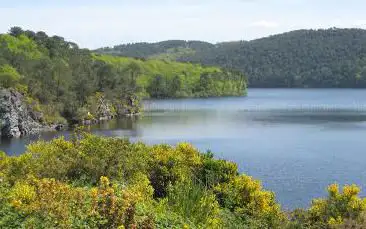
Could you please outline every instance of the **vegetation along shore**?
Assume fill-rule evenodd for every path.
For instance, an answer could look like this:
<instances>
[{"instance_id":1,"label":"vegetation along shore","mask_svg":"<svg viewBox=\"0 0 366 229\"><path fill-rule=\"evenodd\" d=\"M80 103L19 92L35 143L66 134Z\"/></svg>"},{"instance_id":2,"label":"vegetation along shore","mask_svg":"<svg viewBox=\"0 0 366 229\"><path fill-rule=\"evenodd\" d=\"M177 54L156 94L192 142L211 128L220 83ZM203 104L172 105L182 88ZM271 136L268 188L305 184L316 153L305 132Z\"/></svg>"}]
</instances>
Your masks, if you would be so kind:
<instances>
[{"instance_id":1,"label":"vegetation along shore","mask_svg":"<svg viewBox=\"0 0 366 229\"><path fill-rule=\"evenodd\" d=\"M277 201L274 193L263 188L261 182L245 174L240 174L235 163L215 158L210 151L203 153L187 142L175 145L149 145L124 139L102 137L76 130L70 140L59 138L48 141L37 141L30 144L24 153L18 156L10 156L0 152L0 228L249 228L319 229L324 228L366 228L366 200L359 196L360 188L355 185L347 185L341 188L336 184L329 185L327 197L313 200L307 209L284 210ZM142 110L141 99L184 98L230 96L246 96L248 85L266 87L366 87L365 63L363 55L355 55L355 49L363 45L365 32L361 30L301 30L248 42L221 43L214 45L202 42L171 41L154 44L133 44L95 50L83 49L59 36L49 36L43 32L35 32L14 27L8 33L0 35L0 111L1 137L17 137L49 130L60 129L70 123L89 124L122 116L138 115ZM311 57L305 58L306 52L298 47L299 41L317 49ZM334 46L347 48L328 52ZM334 38L331 43L323 41L330 36ZM342 65L339 60L337 53L342 53Z\"/></svg>"},{"instance_id":2,"label":"vegetation along shore","mask_svg":"<svg viewBox=\"0 0 366 229\"><path fill-rule=\"evenodd\" d=\"M13 137L23 135L53 126L60 127L69 123L77 123L88 124L118 116L135 115L141 112L141 99L148 98L172 98L226 96L241 96L246 94L246 77L240 71L231 71L216 67L204 67L198 64L183 63L161 60L142 60L131 58L96 54L89 50L79 48L77 44L69 42L58 36L49 36L43 32L25 31L18 27L12 27L8 34L0 34L0 80L1 92L0 109L4 111L0 117L1 130L1 136ZM26 117L20 118L9 118L14 114L25 113ZM30 125L35 125L40 127L31 129ZM12 98L16 98L16 106Z\"/></svg>"},{"instance_id":3,"label":"vegetation along shore","mask_svg":"<svg viewBox=\"0 0 366 229\"><path fill-rule=\"evenodd\" d=\"M328 187L329 197L314 200L308 209L297 209L290 212L282 210L275 198L275 194L262 188L260 181L244 174L239 174L236 164L228 161L215 159L211 152L202 153L186 142L175 146L163 145L150 146L142 143L133 143L123 139L100 137L78 131L69 142L60 137L49 142L39 141L28 146L26 152L20 156L10 157L4 153L0 153L0 228L251 228L290 228L365 228L366 200L358 196L360 189L354 185L346 186L340 191L338 185L334 184Z\"/></svg>"}]
</instances>

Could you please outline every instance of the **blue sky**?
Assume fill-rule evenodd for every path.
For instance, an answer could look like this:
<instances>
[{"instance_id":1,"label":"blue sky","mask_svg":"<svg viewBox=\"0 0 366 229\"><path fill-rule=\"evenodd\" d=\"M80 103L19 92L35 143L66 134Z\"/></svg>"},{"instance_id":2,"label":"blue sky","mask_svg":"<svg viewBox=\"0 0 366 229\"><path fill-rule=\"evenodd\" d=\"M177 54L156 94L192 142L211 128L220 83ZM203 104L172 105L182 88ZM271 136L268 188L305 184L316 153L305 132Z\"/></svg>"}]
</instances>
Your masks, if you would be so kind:
<instances>
[{"instance_id":1,"label":"blue sky","mask_svg":"<svg viewBox=\"0 0 366 229\"><path fill-rule=\"evenodd\" d=\"M12 0L14 1L0 0L0 33L7 32L10 27L17 25L27 29L44 31L51 35L57 34L77 43L82 47L95 48L103 46L112 46L116 44L145 41L150 42L172 39L201 40L212 42L240 40L249 40L296 29L323 28L335 27L348 28L366 28L366 0L244 0L102 0L52 0Z\"/></svg>"}]
</instances>

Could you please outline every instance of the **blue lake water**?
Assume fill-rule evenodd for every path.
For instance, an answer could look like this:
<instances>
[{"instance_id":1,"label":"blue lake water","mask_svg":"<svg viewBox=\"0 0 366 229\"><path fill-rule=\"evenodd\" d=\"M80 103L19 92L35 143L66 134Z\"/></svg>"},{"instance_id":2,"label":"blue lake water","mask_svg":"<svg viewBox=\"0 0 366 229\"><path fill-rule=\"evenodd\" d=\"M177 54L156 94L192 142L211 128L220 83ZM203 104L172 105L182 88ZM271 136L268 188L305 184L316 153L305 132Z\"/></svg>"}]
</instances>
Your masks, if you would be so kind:
<instances>
[{"instance_id":1,"label":"blue lake water","mask_svg":"<svg viewBox=\"0 0 366 229\"><path fill-rule=\"evenodd\" d=\"M261 180L265 187L275 192L278 200L285 209L308 206L312 198L326 196L326 186L331 183L348 184L354 183L364 188L363 196L366 192L366 90L356 89L250 89L247 97L145 101L146 112L141 118L113 120L90 128L94 133L107 136L128 137L133 141L140 140L150 144L159 143L175 144L183 141L190 142L203 151L210 149L215 153L216 157L230 160L236 162L239 166L240 171ZM26 145L35 140L42 139L48 140L61 135L69 136L70 132L66 131L57 133L45 133L38 136L29 136L21 139L1 140L0 149L10 154L18 154L24 151Z\"/></svg>"}]
</instances>

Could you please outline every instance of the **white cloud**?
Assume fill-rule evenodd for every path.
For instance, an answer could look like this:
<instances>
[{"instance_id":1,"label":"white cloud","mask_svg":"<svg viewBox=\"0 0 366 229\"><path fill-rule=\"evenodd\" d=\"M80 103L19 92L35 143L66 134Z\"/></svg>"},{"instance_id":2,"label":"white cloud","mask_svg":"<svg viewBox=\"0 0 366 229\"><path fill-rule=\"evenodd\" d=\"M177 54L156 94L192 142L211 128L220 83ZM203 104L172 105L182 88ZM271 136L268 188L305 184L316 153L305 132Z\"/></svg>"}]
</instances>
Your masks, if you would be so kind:
<instances>
[{"instance_id":1,"label":"white cloud","mask_svg":"<svg viewBox=\"0 0 366 229\"><path fill-rule=\"evenodd\" d=\"M270 28L274 28L279 27L279 24L277 22L264 20L259 20L261 21L257 21L250 24L251 27L259 27Z\"/></svg>"}]
</instances>

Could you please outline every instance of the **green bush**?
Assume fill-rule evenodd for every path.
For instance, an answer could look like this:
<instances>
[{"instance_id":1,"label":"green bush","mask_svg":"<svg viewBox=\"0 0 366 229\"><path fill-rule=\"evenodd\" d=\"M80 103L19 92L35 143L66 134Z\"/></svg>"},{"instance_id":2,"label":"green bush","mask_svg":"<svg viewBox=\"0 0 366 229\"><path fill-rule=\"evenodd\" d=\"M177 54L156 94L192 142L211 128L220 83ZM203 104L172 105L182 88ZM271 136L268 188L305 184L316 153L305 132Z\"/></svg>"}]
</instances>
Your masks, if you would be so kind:
<instances>
[{"instance_id":1,"label":"green bush","mask_svg":"<svg viewBox=\"0 0 366 229\"><path fill-rule=\"evenodd\" d=\"M251 177L245 175L241 175L235 177L228 182L218 184L214 189L220 203L223 207L228 209L244 219L248 218L251 219L255 219L263 223L262 228L278 228L282 223L285 217L281 211L278 203L276 203L274 194L271 192L263 190L259 181L255 180Z\"/></svg>"},{"instance_id":2,"label":"green bush","mask_svg":"<svg viewBox=\"0 0 366 229\"><path fill-rule=\"evenodd\" d=\"M13 157L0 153L0 228L36 228L40 225L46 228L246 228L250 229L275 228L301 229L346 228L351 225L362 228L366 221L366 201L358 196L360 189L356 186L345 186L340 193L336 184L329 187L329 198L314 200L309 209L300 209L286 213L281 210L273 193L263 189L260 182L244 174L239 175L235 163L215 159L211 153L202 154L190 144L182 143L174 147L167 145L146 145L142 143L132 143L124 139L100 137L77 131L69 141L59 138L49 142L39 141L28 146L24 154Z\"/></svg>"},{"instance_id":3,"label":"green bush","mask_svg":"<svg viewBox=\"0 0 366 229\"><path fill-rule=\"evenodd\" d=\"M202 154L202 165L200 170L198 174L198 178L205 186L212 187L220 183L225 183L236 177L238 175L238 171L237 164L224 160L220 160L216 159L212 156L214 156L210 151L205 154Z\"/></svg>"},{"instance_id":4,"label":"green bush","mask_svg":"<svg viewBox=\"0 0 366 229\"><path fill-rule=\"evenodd\" d=\"M186 222L191 222L192 224L202 228L219 228L222 224L219 214L220 212L220 207L217 201L215 196L212 191L208 191L199 185L188 182L180 182L175 185L170 187L167 204L168 204L170 210L176 213L185 219Z\"/></svg>"},{"instance_id":5,"label":"green bush","mask_svg":"<svg viewBox=\"0 0 366 229\"><path fill-rule=\"evenodd\" d=\"M7 65L4 65L0 66L0 86L4 87L5 88L13 87L20 81L21 77L17 70L11 66L6 64Z\"/></svg>"},{"instance_id":6,"label":"green bush","mask_svg":"<svg viewBox=\"0 0 366 229\"><path fill-rule=\"evenodd\" d=\"M354 185L347 185L343 187L343 191L341 193L337 184L333 184L328 187L328 191L329 195L327 199L318 199L314 200L309 210L309 216L311 224L319 224L325 227L329 227L343 224L345 219L352 220L358 220L362 214L366 209L366 200L360 198L358 195L360 192L360 188Z\"/></svg>"}]
</instances>

